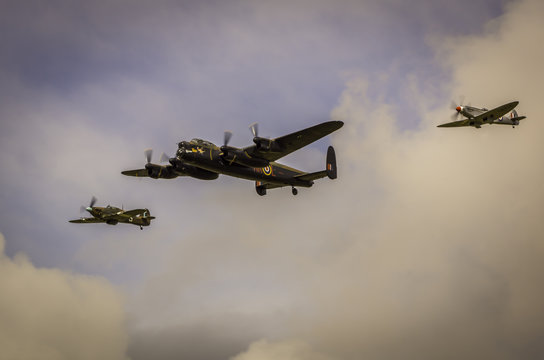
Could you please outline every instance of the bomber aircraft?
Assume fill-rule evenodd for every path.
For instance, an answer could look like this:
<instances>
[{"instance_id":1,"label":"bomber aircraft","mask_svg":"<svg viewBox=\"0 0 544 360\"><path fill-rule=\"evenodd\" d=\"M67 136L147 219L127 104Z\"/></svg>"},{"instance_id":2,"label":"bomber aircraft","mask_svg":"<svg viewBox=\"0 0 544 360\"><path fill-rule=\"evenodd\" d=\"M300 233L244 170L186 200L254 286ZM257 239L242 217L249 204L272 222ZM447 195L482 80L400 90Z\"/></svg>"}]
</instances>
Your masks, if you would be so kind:
<instances>
[{"instance_id":1,"label":"bomber aircraft","mask_svg":"<svg viewBox=\"0 0 544 360\"><path fill-rule=\"evenodd\" d=\"M151 216L148 209L143 209L125 210L115 207L109 205L105 207L95 207L96 198L93 195L89 206L85 208L83 205L81 208L81 212L88 211L93 217L82 218L74 220L70 220L71 223L105 223L111 225L115 225L120 222L123 223L131 224L140 226L141 231L144 226L149 226L151 222L155 217Z\"/></svg>"},{"instance_id":2,"label":"bomber aircraft","mask_svg":"<svg viewBox=\"0 0 544 360\"><path fill-rule=\"evenodd\" d=\"M144 169L123 171L122 174L129 176L171 179L180 176L189 176L200 179L209 180L215 180L221 174L255 181L256 192L261 196L265 195L268 189L291 186L293 196L298 193L296 187L310 187L314 184L314 180L326 177L334 180L337 176L337 169L335 153L333 147L329 146L326 159L326 169L321 171L309 173L280 164L275 161L343 127L343 121L328 121L291 134L272 139L258 137L258 124L254 123L250 127L253 134L253 140L254 144L244 148L237 148L228 145L233 133L229 131L224 132L224 144L219 147L208 141L197 139L179 142L176 157L170 158L163 153L160 159L161 162L169 161L170 165L159 165L151 163L152 150L148 148L145 152L147 163Z\"/></svg>"},{"instance_id":3,"label":"bomber aircraft","mask_svg":"<svg viewBox=\"0 0 544 360\"><path fill-rule=\"evenodd\" d=\"M480 129L482 124L495 124L510 125L514 128L522 120L526 118L525 116L519 116L514 108L520 103L518 101L514 101L490 110L483 108L478 108L467 105L457 105L452 102L452 107L457 111L452 116L452 120L458 119L459 115L463 115L467 118L439 125L436 127L456 127L471 126ZM509 115L504 115L510 113Z\"/></svg>"}]
</instances>

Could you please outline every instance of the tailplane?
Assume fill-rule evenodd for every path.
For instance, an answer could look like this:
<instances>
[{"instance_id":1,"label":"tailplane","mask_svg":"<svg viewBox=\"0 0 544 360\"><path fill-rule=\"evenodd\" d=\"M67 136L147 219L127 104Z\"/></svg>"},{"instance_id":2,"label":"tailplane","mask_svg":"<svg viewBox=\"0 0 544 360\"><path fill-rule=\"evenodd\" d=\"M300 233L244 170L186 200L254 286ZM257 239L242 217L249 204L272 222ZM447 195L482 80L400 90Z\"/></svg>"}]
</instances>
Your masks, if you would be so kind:
<instances>
[{"instance_id":1,"label":"tailplane","mask_svg":"<svg viewBox=\"0 0 544 360\"><path fill-rule=\"evenodd\" d=\"M511 111L510 117L511 121L516 125L518 125L520 120L522 120L526 118L526 116L519 116L516 110L515 109Z\"/></svg>"}]
</instances>

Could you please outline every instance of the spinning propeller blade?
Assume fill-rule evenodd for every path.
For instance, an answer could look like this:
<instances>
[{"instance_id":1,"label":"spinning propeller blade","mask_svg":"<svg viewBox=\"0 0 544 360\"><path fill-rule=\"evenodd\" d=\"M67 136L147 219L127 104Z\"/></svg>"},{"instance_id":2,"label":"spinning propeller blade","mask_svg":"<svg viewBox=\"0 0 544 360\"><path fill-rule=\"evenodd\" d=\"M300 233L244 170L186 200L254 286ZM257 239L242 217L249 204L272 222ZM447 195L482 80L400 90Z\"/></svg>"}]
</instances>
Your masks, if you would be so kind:
<instances>
[{"instance_id":1,"label":"spinning propeller blade","mask_svg":"<svg viewBox=\"0 0 544 360\"><path fill-rule=\"evenodd\" d=\"M230 131L225 131L224 134L224 142L223 142L225 147L228 146L228 142L229 143L232 136L232 132Z\"/></svg>"},{"instance_id":2,"label":"spinning propeller blade","mask_svg":"<svg viewBox=\"0 0 544 360\"><path fill-rule=\"evenodd\" d=\"M457 106L458 106L455 101L452 100L450 104L451 111L452 110L456 110Z\"/></svg>"},{"instance_id":3,"label":"spinning propeller blade","mask_svg":"<svg viewBox=\"0 0 544 360\"><path fill-rule=\"evenodd\" d=\"M81 206L80 208L80 212L82 213L89 209L92 209L97 200L95 196L92 196L90 203L88 207Z\"/></svg>"},{"instance_id":4,"label":"spinning propeller blade","mask_svg":"<svg viewBox=\"0 0 544 360\"><path fill-rule=\"evenodd\" d=\"M462 95L460 96L459 97L459 105L456 104L455 101L452 100L451 104L450 105L451 109L457 111L451 115L452 122L458 119L459 115L461 115L461 108L465 106L464 103L465 97L466 96Z\"/></svg>"},{"instance_id":5,"label":"spinning propeller blade","mask_svg":"<svg viewBox=\"0 0 544 360\"><path fill-rule=\"evenodd\" d=\"M258 135L258 123L256 122L252 124L248 127L250 128L252 133L254 137L257 137Z\"/></svg>"},{"instance_id":6,"label":"spinning propeller blade","mask_svg":"<svg viewBox=\"0 0 544 360\"><path fill-rule=\"evenodd\" d=\"M170 158L167 154L163 152L161 155L160 160L160 162L168 162Z\"/></svg>"},{"instance_id":7,"label":"spinning propeller blade","mask_svg":"<svg viewBox=\"0 0 544 360\"><path fill-rule=\"evenodd\" d=\"M145 150L144 153L148 164L152 162L151 161L153 150L150 148L149 148Z\"/></svg>"}]
</instances>

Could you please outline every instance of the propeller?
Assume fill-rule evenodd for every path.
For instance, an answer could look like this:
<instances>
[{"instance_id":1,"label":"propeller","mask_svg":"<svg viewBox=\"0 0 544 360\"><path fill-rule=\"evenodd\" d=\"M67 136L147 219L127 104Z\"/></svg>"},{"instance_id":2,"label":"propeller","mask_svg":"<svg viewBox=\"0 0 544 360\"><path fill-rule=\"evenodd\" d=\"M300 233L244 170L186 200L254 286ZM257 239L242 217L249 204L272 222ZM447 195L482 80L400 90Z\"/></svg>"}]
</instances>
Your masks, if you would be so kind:
<instances>
[{"instance_id":1,"label":"propeller","mask_svg":"<svg viewBox=\"0 0 544 360\"><path fill-rule=\"evenodd\" d=\"M451 119L454 121L458 119L459 115L461 115L462 108L466 105L464 105L465 96L463 95L462 94L459 98L459 104L456 104L455 101L452 100L450 106L451 109L457 111L451 115Z\"/></svg>"},{"instance_id":2,"label":"propeller","mask_svg":"<svg viewBox=\"0 0 544 360\"><path fill-rule=\"evenodd\" d=\"M252 124L249 127L254 137L258 137L258 123L256 122Z\"/></svg>"},{"instance_id":3,"label":"propeller","mask_svg":"<svg viewBox=\"0 0 544 360\"><path fill-rule=\"evenodd\" d=\"M457 111L451 115L451 119L452 121L456 121L458 118L460 114L460 113L461 112Z\"/></svg>"},{"instance_id":4,"label":"propeller","mask_svg":"<svg viewBox=\"0 0 544 360\"><path fill-rule=\"evenodd\" d=\"M456 109L458 106L456 102L452 100L450 104L450 109L452 110L456 110Z\"/></svg>"},{"instance_id":5,"label":"propeller","mask_svg":"<svg viewBox=\"0 0 544 360\"><path fill-rule=\"evenodd\" d=\"M145 149L144 153L148 164L152 162L151 161L153 150L150 148L146 149Z\"/></svg>"},{"instance_id":6,"label":"propeller","mask_svg":"<svg viewBox=\"0 0 544 360\"><path fill-rule=\"evenodd\" d=\"M232 136L232 132L227 130L227 131L224 132L224 147L227 147L229 142L230 142L230 140Z\"/></svg>"},{"instance_id":7,"label":"propeller","mask_svg":"<svg viewBox=\"0 0 544 360\"><path fill-rule=\"evenodd\" d=\"M97 200L95 196L92 196L90 203L88 207L81 206L80 208L80 212L90 211L93 207Z\"/></svg>"},{"instance_id":8,"label":"propeller","mask_svg":"<svg viewBox=\"0 0 544 360\"><path fill-rule=\"evenodd\" d=\"M229 147L228 144L229 143L231 138L232 138L232 132L227 130L227 131L224 132L224 144L220 149L222 153L220 154L222 157L226 157L227 156Z\"/></svg>"},{"instance_id":9,"label":"propeller","mask_svg":"<svg viewBox=\"0 0 544 360\"><path fill-rule=\"evenodd\" d=\"M161 155L160 160L160 162L168 162L170 158L167 154L163 152Z\"/></svg>"}]
</instances>

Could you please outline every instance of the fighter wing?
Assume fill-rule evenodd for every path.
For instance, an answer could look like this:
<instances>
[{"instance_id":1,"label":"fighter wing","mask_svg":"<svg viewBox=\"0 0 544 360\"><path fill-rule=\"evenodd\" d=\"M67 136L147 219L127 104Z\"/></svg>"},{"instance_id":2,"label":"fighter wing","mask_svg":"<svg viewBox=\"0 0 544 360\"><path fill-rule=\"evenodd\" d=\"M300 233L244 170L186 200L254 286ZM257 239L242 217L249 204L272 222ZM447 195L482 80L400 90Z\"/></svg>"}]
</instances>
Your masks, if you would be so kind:
<instances>
[{"instance_id":1,"label":"fighter wing","mask_svg":"<svg viewBox=\"0 0 544 360\"><path fill-rule=\"evenodd\" d=\"M149 177L148 172L146 169L139 169L137 170L132 170L122 171L122 174L127 176L142 177Z\"/></svg>"},{"instance_id":2,"label":"fighter wing","mask_svg":"<svg viewBox=\"0 0 544 360\"><path fill-rule=\"evenodd\" d=\"M143 215L143 214L148 211L145 209L136 209L132 210L126 211L122 214L124 215L131 216Z\"/></svg>"},{"instance_id":3,"label":"fighter wing","mask_svg":"<svg viewBox=\"0 0 544 360\"><path fill-rule=\"evenodd\" d=\"M275 161L303 147L308 145L321 138L341 128L343 125L343 121L328 121L297 132L273 139L271 140L278 145L281 150L279 151L272 151L260 150L254 145L244 148L243 151L247 152L250 156L265 159L269 161Z\"/></svg>"},{"instance_id":4,"label":"fighter wing","mask_svg":"<svg viewBox=\"0 0 544 360\"><path fill-rule=\"evenodd\" d=\"M439 127L456 127L469 126L471 119L465 119L457 121L456 121L443 124L436 126Z\"/></svg>"},{"instance_id":5,"label":"fighter wing","mask_svg":"<svg viewBox=\"0 0 544 360\"><path fill-rule=\"evenodd\" d=\"M131 222L133 221L129 218L135 217L142 218L140 219L146 218L150 220L156 219L155 218L155 217L150 215L150 213L148 209L136 209L132 210L126 211L119 215L118 214L119 221L126 222Z\"/></svg>"},{"instance_id":6,"label":"fighter wing","mask_svg":"<svg viewBox=\"0 0 544 360\"><path fill-rule=\"evenodd\" d=\"M91 217L93 218L82 218L75 220L71 220L68 222L73 223L101 223L106 222L102 219L97 218Z\"/></svg>"},{"instance_id":7,"label":"fighter wing","mask_svg":"<svg viewBox=\"0 0 544 360\"><path fill-rule=\"evenodd\" d=\"M478 121L483 123L490 122L499 118L514 109L519 103L518 101L515 101L498 107L483 113L479 115L472 119L474 121Z\"/></svg>"}]
</instances>

